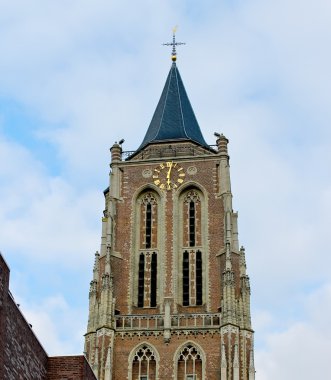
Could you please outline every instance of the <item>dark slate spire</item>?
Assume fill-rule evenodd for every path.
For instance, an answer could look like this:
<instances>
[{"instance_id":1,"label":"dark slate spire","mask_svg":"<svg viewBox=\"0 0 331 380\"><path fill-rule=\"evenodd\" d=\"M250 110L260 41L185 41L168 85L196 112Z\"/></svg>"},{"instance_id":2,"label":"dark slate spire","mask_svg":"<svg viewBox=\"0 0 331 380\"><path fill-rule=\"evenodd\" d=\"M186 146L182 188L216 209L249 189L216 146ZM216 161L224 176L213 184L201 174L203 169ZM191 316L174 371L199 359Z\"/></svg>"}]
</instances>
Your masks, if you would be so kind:
<instances>
[{"instance_id":1,"label":"dark slate spire","mask_svg":"<svg viewBox=\"0 0 331 380\"><path fill-rule=\"evenodd\" d=\"M151 143L183 140L184 141L190 140L200 145L210 149L203 137L200 128L189 100L176 64L174 60L169 73L162 93L151 122L143 141L138 150L139 151Z\"/></svg>"}]
</instances>

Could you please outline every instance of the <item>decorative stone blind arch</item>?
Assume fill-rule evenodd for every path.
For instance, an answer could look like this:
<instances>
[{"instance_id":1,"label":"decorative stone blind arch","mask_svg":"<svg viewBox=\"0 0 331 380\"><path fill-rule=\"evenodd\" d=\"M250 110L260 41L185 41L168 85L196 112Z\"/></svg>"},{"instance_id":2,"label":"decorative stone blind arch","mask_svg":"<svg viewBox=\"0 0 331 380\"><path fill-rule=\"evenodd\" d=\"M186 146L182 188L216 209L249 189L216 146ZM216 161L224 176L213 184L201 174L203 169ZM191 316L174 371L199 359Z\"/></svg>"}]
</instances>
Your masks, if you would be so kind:
<instances>
[{"instance_id":1,"label":"decorative stone blind arch","mask_svg":"<svg viewBox=\"0 0 331 380\"><path fill-rule=\"evenodd\" d=\"M205 368L206 362L205 355L201 347L196 344L192 342L188 342L183 345L176 351L174 359L175 379L178 380L185 380L189 379L200 380L205 380Z\"/></svg>"},{"instance_id":2,"label":"decorative stone blind arch","mask_svg":"<svg viewBox=\"0 0 331 380\"><path fill-rule=\"evenodd\" d=\"M143 343L138 346L134 348L131 352L129 356L129 380L137 380L143 379L145 375L148 380L158 380L159 362L159 355L156 349L151 345L147 343Z\"/></svg>"}]
</instances>

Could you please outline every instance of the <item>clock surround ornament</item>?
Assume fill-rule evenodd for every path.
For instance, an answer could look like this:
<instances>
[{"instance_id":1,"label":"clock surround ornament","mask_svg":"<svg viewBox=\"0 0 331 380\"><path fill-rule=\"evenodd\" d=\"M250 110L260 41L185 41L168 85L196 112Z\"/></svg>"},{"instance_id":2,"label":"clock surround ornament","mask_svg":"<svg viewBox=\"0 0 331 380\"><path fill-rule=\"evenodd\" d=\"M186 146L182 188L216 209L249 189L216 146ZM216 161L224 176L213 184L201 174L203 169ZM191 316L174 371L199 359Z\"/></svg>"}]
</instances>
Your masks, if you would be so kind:
<instances>
[{"instance_id":1,"label":"clock surround ornament","mask_svg":"<svg viewBox=\"0 0 331 380\"><path fill-rule=\"evenodd\" d=\"M183 167L181 167L178 163L171 161L167 161L158 165L153 171L153 176L152 176L154 184L163 190L172 190L176 189L184 182L186 174Z\"/></svg>"}]
</instances>

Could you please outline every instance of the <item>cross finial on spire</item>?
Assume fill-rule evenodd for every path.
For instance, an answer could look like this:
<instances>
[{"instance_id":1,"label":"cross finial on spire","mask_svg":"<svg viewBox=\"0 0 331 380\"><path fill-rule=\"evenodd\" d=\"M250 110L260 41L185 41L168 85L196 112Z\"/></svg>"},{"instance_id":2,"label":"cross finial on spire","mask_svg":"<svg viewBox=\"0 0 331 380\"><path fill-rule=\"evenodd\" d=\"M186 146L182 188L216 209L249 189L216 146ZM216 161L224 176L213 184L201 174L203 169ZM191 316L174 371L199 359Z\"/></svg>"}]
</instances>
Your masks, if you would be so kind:
<instances>
[{"instance_id":1,"label":"cross finial on spire","mask_svg":"<svg viewBox=\"0 0 331 380\"><path fill-rule=\"evenodd\" d=\"M173 41L168 43L165 43L162 45L167 46L172 46L172 57L171 57L173 62L175 62L177 58L176 47L178 45L184 45L185 43L180 42L176 42L176 40L175 35L177 30L177 26L175 26L172 31L173 31Z\"/></svg>"}]
</instances>

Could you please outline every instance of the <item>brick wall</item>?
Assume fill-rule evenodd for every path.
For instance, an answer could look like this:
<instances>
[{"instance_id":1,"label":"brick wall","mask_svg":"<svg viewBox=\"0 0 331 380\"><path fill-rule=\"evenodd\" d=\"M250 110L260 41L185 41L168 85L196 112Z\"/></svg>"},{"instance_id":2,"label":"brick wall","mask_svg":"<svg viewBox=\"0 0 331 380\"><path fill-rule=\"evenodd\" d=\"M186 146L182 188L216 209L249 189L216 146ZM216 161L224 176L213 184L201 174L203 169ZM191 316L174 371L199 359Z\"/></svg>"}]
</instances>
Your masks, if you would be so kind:
<instances>
[{"instance_id":1,"label":"brick wall","mask_svg":"<svg viewBox=\"0 0 331 380\"><path fill-rule=\"evenodd\" d=\"M31 327L24 317L12 296L9 290L9 268L0 252L0 380L97 380L84 356L71 356L49 357L35 335Z\"/></svg>"},{"instance_id":2,"label":"brick wall","mask_svg":"<svg viewBox=\"0 0 331 380\"><path fill-rule=\"evenodd\" d=\"M47 380L57 380L61 379L70 380L97 380L85 357L83 356L60 356L58 357L50 357L48 360L48 375Z\"/></svg>"},{"instance_id":3,"label":"brick wall","mask_svg":"<svg viewBox=\"0 0 331 380\"><path fill-rule=\"evenodd\" d=\"M8 289L9 275L9 268L0 254L1 288L1 299L2 297L0 322L1 326L0 351L2 365L0 367L2 372L0 378L6 380L41 380L46 379L47 365L47 354L39 342L34 333L16 304Z\"/></svg>"},{"instance_id":4,"label":"brick wall","mask_svg":"<svg viewBox=\"0 0 331 380\"><path fill-rule=\"evenodd\" d=\"M158 353L160 360L158 364L158 378L163 380L168 379L173 379L176 364L175 362L175 358L178 348L189 341L198 345L205 355L205 379L212 380L219 380L220 356L220 342L218 336L206 335L207 336L197 335L181 335L183 336L173 337L169 344L164 344L163 337L138 337L126 338L116 337L115 343L116 345L116 350L114 354L113 371L113 379L123 380L127 378L129 369L128 357L130 352L136 347L144 342L154 348Z\"/></svg>"},{"instance_id":5,"label":"brick wall","mask_svg":"<svg viewBox=\"0 0 331 380\"><path fill-rule=\"evenodd\" d=\"M4 363L4 355L5 335L6 329L5 322L6 318L5 313L7 301L9 281L9 269L0 252L0 363L3 363ZM1 364L0 367L0 379L4 379L4 366Z\"/></svg>"}]
</instances>

